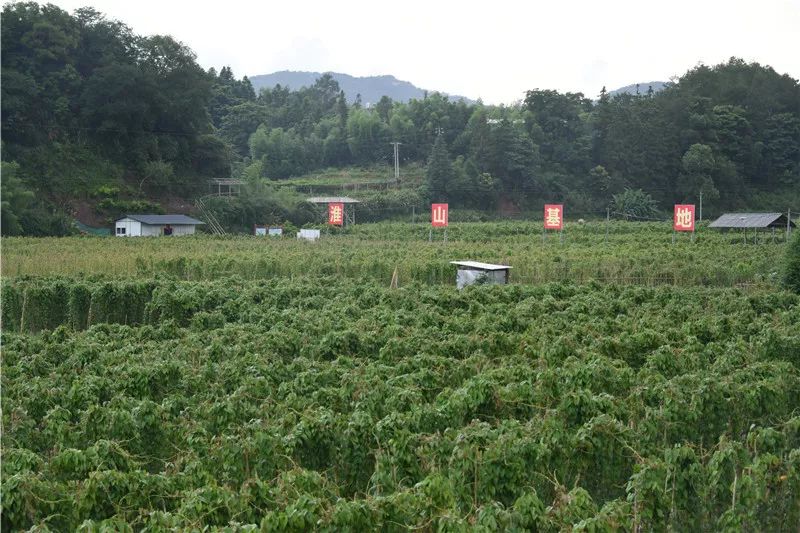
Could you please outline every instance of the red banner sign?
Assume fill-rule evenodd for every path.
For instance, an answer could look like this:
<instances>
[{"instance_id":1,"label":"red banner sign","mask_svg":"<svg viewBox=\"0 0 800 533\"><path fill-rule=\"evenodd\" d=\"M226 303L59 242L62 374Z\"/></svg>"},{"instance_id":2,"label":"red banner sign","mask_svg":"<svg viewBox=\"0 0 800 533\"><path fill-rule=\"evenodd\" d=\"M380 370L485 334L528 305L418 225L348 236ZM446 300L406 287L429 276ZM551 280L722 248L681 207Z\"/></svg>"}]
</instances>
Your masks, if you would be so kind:
<instances>
[{"instance_id":1,"label":"red banner sign","mask_svg":"<svg viewBox=\"0 0 800 533\"><path fill-rule=\"evenodd\" d=\"M678 204L674 206L674 214L673 227L675 231L694 231L695 227L695 206L686 204Z\"/></svg>"},{"instance_id":2,"label":"red banner sign","mask_svg":"<svg viewBox=\"0 0 800 533\"><path fill-rule=\"evenodd\" d=\"M344 218L344 204L340 202L334 203L328 203L328 224L342 226Z\"/></svg>"},{"instance_id":3,"label":"red banner sign","mask_svg":"<svg viewBox=\"0 0 800 533\"><path fill-rule=\"evenodd\" d=\"M544 229L552 229L561 230L563 227L563 204L545 204L544 209Z\"/></svg>"},{"instance_id":4,"label":"red banner sign","mask_svg":"<svg viewBox=\"0 0 800 533\"><path fill-rule=\"evenodd\" d=\"M431 204L431 219L433 227L448 227L448 204L444 203L440 203L438 204Z\"/></svg>"}]
</instances>

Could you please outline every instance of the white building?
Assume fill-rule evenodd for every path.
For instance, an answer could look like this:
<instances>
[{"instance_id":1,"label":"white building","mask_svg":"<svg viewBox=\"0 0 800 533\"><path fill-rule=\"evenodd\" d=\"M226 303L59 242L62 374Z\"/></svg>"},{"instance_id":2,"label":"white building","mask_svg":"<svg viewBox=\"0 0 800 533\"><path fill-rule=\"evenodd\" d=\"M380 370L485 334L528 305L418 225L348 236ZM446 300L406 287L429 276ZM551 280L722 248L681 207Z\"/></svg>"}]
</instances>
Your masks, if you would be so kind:
<instances>
[{"instance_id":1,"label":"white building","mask_svg":"<svg viewBox=\"0 0 800 533\"><path fill-rule=\"evenodd\" d=\"M184 215L129 215L116 221L115 226L115 235L121 237L134 236L190 235L195 233L195 226L204 224L203 222Z\"/></svg>"}]
</instances>

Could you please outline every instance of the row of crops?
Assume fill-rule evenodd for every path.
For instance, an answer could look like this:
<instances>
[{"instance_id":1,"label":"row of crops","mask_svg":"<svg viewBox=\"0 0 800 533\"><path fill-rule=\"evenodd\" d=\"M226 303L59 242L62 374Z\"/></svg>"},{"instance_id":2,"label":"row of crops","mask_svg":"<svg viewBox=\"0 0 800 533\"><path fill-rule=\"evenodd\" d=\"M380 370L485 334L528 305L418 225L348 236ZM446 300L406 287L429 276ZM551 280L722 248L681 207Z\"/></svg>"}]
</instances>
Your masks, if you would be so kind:
<instances>
[{"instance_id":1,"label":"row of crops","mask_svg":"<svg viewBox=\"0 0 800 533\"><path fill-rule=\"evenodd\" d=\"M786 292L665 286L624 286L594 282L472 287L465 290L413 281L395 290L370 278L285 276L266 280L220 279L202 282L155 278L20 277L3 281L2 391L3 433L2 529L164 530L221 527L242 531L486 530L591 531L797 531L800 509L800 297Z\"/></svg>"},{"instance_id":2,"label":"row of crops","mask_svg":"<svg viewBox=\"0 0 800 533\"><path fill-rule=\"evenodd\" d=\"M381 223L326 230L320 242L310 243L288 238L238 237L124 238L4 239L3 271L6 276L20 277L58 274L73 277L101 275L112 278L140 278L167 277L198 282L234 276L247 280L317 276L373 280L389 284L396 269L401 284L416 282L430 285L454 283L454 271L448 261L469 259L513 265L512 282L527 284L567 281L584 282L595 280L638 285L719 286L773 286L780 275L778 259L786 249L780 234L774 244L769 234L762 235L762 244L743 244L739 236L720 234L704 228L691 243L688 235L679 235L675 245L668 225L654 223L568 224L562 243L555 234L543 241L540 226L528 222L508 222L504 223L454 224L448 229L448 243L443 243L443 231L434 232L433 242L428 242L429 226L421 224Z\"/></svg>"}]
</instances>

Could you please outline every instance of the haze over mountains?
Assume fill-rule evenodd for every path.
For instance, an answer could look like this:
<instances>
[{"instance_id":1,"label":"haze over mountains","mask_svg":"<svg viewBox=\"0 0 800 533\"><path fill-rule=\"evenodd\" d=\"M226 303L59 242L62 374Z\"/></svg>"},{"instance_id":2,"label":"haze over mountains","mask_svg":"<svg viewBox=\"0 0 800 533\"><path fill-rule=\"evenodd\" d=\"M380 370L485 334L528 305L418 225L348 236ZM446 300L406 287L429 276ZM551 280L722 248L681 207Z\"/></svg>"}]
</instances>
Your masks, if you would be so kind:
<instances>
[{"instance_id":1,"label":"haze over mountains","mask_svg":"<svg viewBox=\"0 0 800 533\"><path fill-rule=\"evenodd\" d=\"M654 93L656 93L666 88L668 82L658 81L651 81L649 82L645 82L628 85L624 87L608 91L609 96L627 93L628 94L646 94L651 86Z\"/></svg>"},{"instance_id":2,"label":"haze over mountains","mask_svg":"<svg viewBox=\"0 0 800 533\"><path fill-rule=\"evenodd\" d=\"M410 82L399 80L391 75L357 77L342 73L330 72L345 94L348 103L352 104L360 94L362 105L374 105L385 95L398 102L406 102L412 99L423 99L426 90L417 87ZM263 88L271 88L279 84L283 87L288 87L293 90L312 86L317 79L322 76L323 72L295 71L280 71L269 74L253 76L249 78L256 92ZM467 103L475 103L472 99L458 95L449 95L451 100L463 100ZM434 89L426 92L433 93Z\"/></svg>"},{"instance_id":3,"label":"haze over mountains","mask_svg":"<svg viewBox=\"0 0 800 533\"><path fill-rule=\"evenodd\" d=\"M426 92L431 93L436 91L419 88L407 81L399 80L391 75L358 77L343 73L329 72L345 93L348 103L352 104L360 94L362 104L367 106L376 104L382 96L386 95L396 102L407 102L412 99L423 99ZM256 92L263 88L272 88L279 84L283 87L288 87L293 90L312 86L317 79L322 76L323 72L299 71L279 71L273 73L253 76L249 78ZM609 91L610 95L625 93L636 94L637 86L640 93L645 94L651 85L655 93L666 87L666 82L653 81L629 85L621 88ZM475 103L474 99L459 95L448 95L452 101L463 100L469 104ZM596 95L586 95L591 98Z\"/></svg>"}]
</instances>

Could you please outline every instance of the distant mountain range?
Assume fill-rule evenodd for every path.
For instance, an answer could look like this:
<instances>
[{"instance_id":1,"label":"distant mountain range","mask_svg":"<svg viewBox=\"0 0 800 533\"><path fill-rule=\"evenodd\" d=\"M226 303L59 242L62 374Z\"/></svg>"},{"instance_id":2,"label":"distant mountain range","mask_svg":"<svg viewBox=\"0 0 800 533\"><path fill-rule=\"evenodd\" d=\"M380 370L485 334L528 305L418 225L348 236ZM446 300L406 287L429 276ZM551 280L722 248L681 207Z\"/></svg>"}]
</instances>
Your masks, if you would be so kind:
<instances>
[{"instance_id":1,"label":"distant mountain range","mask_svg":"<svg viewBox=\"0 0 800 533\"><path fill-rule=\"evenodd\" d=\"M426 90L418 88L410 82L399 80L391 75L356 77L343 73L329 72L344 92L349 103L353 103L359 94L364 105L374 105L385 95L398 102L406 102L412 99L421 99L425 97ZM293 90L311 86L323 73L319 72L299 71L280 71L269 74L253 76L249 78L256 92L263 88L272 88L279 84L283 87L288 87ZM458 95L448 95L451 100L463 100L467 103L474 103L474 100ZM438 91L427 91L432 93Z\"/></svg>"},{"instance_id":2,"label":"distant mountain range","mask_svg":"<svg viewBox=\"0 0 800 533\"><path fill-rule=\"evenodd\" d=\"M658 92L666 88L668 82L656 81L649 82L644 82L630 85L607 92L611 97L619 94L646 94L651 86L654 92Z\"/></svg>"},{"instance_id":3,"label":"distant mountain range","mask_svg":"<svg viewBox=\"0 0 800 533\"><path fill-rule=\"evenodd\" d=\"M431 93L438 91L420 89L410 82L399 80L391 75L357 77L342 73L330 72L344 92L348 102L352 104L359 94L365 106L374 105L385 95L398 102L407 102L412 99L423 99L426 92ZM269 74L257 75L249 78L256 92L263 88L272 88L279 84L283 87L288 87L293 90L311 86L325 73L320 72L300 71L280 71ZM608 91L611 96L626 93L637 94L637 86L639 94L647 94L648 88L652 86L654 92L659 92L666 87L667 82L653 81L629 85L618 89ZM468 104L476 103L472 99L457 95L448 95L452 101L463 100Z\"/></svg>"}]
</instances>

